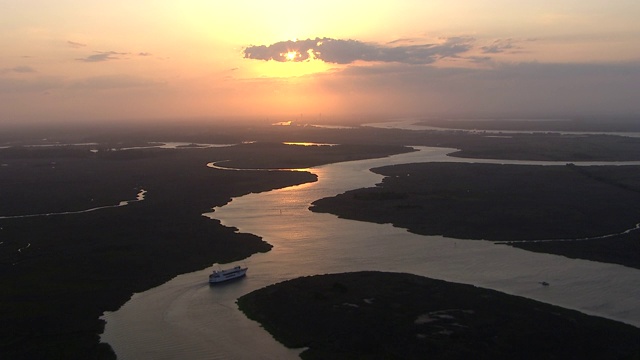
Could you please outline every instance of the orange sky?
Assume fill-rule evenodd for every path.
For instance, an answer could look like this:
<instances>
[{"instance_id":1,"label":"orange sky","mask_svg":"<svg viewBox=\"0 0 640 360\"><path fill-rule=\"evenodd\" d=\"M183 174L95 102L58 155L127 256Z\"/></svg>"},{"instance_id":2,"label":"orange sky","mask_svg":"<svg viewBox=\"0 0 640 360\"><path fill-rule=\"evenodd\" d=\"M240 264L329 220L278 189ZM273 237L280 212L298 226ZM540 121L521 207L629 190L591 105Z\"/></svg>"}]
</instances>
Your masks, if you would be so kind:
<instances>
[{"instance_id":1,"label":"orange sky","mask_svg":"<svg viewBox=\"0 0 640 360\"><path fill-rule=\"evenodd\" d=\"M325 119L350 114L382 114L392 116L466 114L530 114L534 116L564 114L639 114L640 104L633 94L640 93L640 1L621 0L613 2L571 0L523 2L500 0L491 3L463 0L435 1L404 0L375 2L347 1L302 2L298 1L121 1L3 1L0 28L0 124L59 120L80 121L192 117L249 116L279 118L323 114Z\"/></svg>"}]
</instances>

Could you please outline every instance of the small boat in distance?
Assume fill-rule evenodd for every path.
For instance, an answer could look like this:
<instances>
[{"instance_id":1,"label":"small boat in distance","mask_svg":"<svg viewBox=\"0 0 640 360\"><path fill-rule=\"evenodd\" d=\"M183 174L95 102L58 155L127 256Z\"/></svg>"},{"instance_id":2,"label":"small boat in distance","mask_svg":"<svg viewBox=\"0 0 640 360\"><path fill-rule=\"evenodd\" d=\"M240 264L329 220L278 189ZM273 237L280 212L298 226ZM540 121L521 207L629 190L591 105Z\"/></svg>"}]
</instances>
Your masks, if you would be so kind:
<instances>
[{"instance_id":1,"label":"small boat in distance","mask_svg":"<svg viewBox=\"0 0 640 360\"><path fill-rule=\"evenodd\" d=\"M214 270L209 276L209 283L214 284L223 282L243 277L245 276L248 269L248 267L235 266L235 267L228 269L218 270Z\"/></svg>"}]
</instances>

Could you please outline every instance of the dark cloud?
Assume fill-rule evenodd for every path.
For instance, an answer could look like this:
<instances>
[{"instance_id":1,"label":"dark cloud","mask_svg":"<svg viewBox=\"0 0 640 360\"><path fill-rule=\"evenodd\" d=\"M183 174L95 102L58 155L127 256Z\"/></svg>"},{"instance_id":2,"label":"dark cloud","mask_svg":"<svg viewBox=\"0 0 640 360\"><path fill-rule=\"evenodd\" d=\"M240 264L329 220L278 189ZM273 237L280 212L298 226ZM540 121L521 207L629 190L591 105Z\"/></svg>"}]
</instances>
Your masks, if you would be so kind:
<instances>
[{"instance_id":1,"label":"dark cloud","mask_svg":"<svg viewBox=\"0 0 640 360\"><path fill-rule=\"evenodd\" d=\"M86 47L87 45L82 43L71 41L67 41L67 44L71 46L71 47L78 48Z\"/></svg>"},{"instance_id":2,"label":"dark cloud","mask_svg":"<svg viewBox=\"0 0 640 360\"><path fill-rule=\"evenodd\" d=\"M490 63L494 60L491 57L487 56L469 56L465 58L473 63L480 64L485 64Z\"/></svg>"},{"instance_id":3,"label":"dark cloud","mask_svg":"<svg viewBox=\"0 0 640 360\"><path fill-rule=\"evenodd\" d=\"M525 42L533 42L538 40L533 38L525 39L513 39L509 38L507 39L500 39L494 40L491 44L484 46L480 47L481 51L486 54L495 54L507 52L512 53L521 52L522 47L518 44Z\"/></svg>"},{"instance_id":4,"label":"dark cloud","mask_svg":"<svg viewBox=\"0 0 640 360\"><path fill-rule=\"evenodd\" d=\"M472 48L473 39L465 37L455 37L438 44L424 44L393 46L350 40L326 38L321 38L293 41L282 41L270 45L250 46L244 49L244 59L274 60L280 62L291 61L305 61L315 58L328 63L347 64L357 61L376 62L392 62L408 64L430 64L441 58L448 57L456 57ZM287 58L287 53L295 51L299 54L292 60ZM406 43L408 39L402 39L398 42Z\"/></svg>"},{"instance_id":5,"label":"dark cloud","mask_svg":"<svg viewBox=\"0 0 640 360\"><path fill-rule=\"evenodd\" d=\"M414 43L419 43L424 42L424 39L416 38L399 38L401 39L396 39L391 41L386 44L388 45L405 44Z\"/></svg>"},{"instance_id":6,"label":"dark cloud","mask_svg":"<svg viewBox=\"0 0 640 360\"><path fill-rule=\"evenodd\" d=\"M120 59L119 55L126 55L129 53L122 53L113 51L110 51L106 52L98 52L95 54L84 58L80 58L76 59L79 61L86 62L102 62L112 60Z\"/></svg>"},{"instance_id":7,"label":"dark cloud","mask_svg":"<svg viewBox=\"0 0 640 360\"><path fill-rule=\"evenodd\" d=\"M153 54L146 52L140 52L139 51L138 56L144 56L142 57L150 56Z\"/></svg>"},{"instance_id":8,"label":"dark cloud","mask_svg":"<svg viewBox=\"0 0 640 360\"><path fill-rule=\"evenodd\" d=\"M489 45L481 47L482 52L488 54L493 54L502 53L508 50L514 49L514 45L512 39L498 39Z\"/></svg>"}]
</instances>

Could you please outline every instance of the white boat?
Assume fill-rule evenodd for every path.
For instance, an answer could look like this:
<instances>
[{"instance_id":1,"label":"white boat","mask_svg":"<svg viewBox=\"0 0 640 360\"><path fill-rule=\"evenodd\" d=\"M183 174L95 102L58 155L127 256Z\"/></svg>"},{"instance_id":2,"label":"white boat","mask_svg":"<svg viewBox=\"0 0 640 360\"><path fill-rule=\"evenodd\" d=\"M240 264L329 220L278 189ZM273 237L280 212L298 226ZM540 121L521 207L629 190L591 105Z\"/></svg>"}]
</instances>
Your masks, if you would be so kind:
<instances>
[{"instance_id":1,"label":"white boat","mask_svg":"<svg viewBox=\"0 0 640 360\"><path fill-rule=\"evenodd\" d=\"M248 269L248 267L235 266L235 267L228 269L218 270L214 270L209 276L209 283L213 284L228 281L234 279L240 278L245 276Z\"/></svg>"}]
</instances>

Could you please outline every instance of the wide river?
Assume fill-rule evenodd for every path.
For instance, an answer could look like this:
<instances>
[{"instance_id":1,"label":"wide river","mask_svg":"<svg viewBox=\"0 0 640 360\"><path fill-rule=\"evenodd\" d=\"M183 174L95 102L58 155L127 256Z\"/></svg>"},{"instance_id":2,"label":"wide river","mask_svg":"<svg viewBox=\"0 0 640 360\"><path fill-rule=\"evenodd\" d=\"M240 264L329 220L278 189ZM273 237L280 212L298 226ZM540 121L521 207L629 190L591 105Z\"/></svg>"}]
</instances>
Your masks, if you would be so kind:
<instances>
[{"instance_id":1,"label":"wide river","mask_svg":"<svg viewBox=\"0 0 640 360\"><path fill-rule=\"evenodd\" d=\"M476 241L416 235L392 226L340 219L333 215L313 213L307 209L314 200L362 187L369 187L381 181L382 177L371 172L370 168L393 164L436 161L555 165L537 162L458 159L446 156L454 149L423 148L416 152L378 159L339 163L308 169L319 176L317 182L241 197L207 215L241 231L258 235L274 246L270 252L251 256L244 263L250 267L246 279L211 288L207 283L208 275L214 267L178 276L163 285L135 295L117 311L104 314L107 322L102 339L113 347L119 359L296 359L299 351L287 349L276 341L256 323L246 318L237 308L235 300L246 293L285 280L307 275L367 270L406 272L449 281L472 284L626 322L640 327L640 271L627 267L530 252L487 241ZM550 286L540 286L541 281L550 282Z\"/></svg>"}]
</instances>

